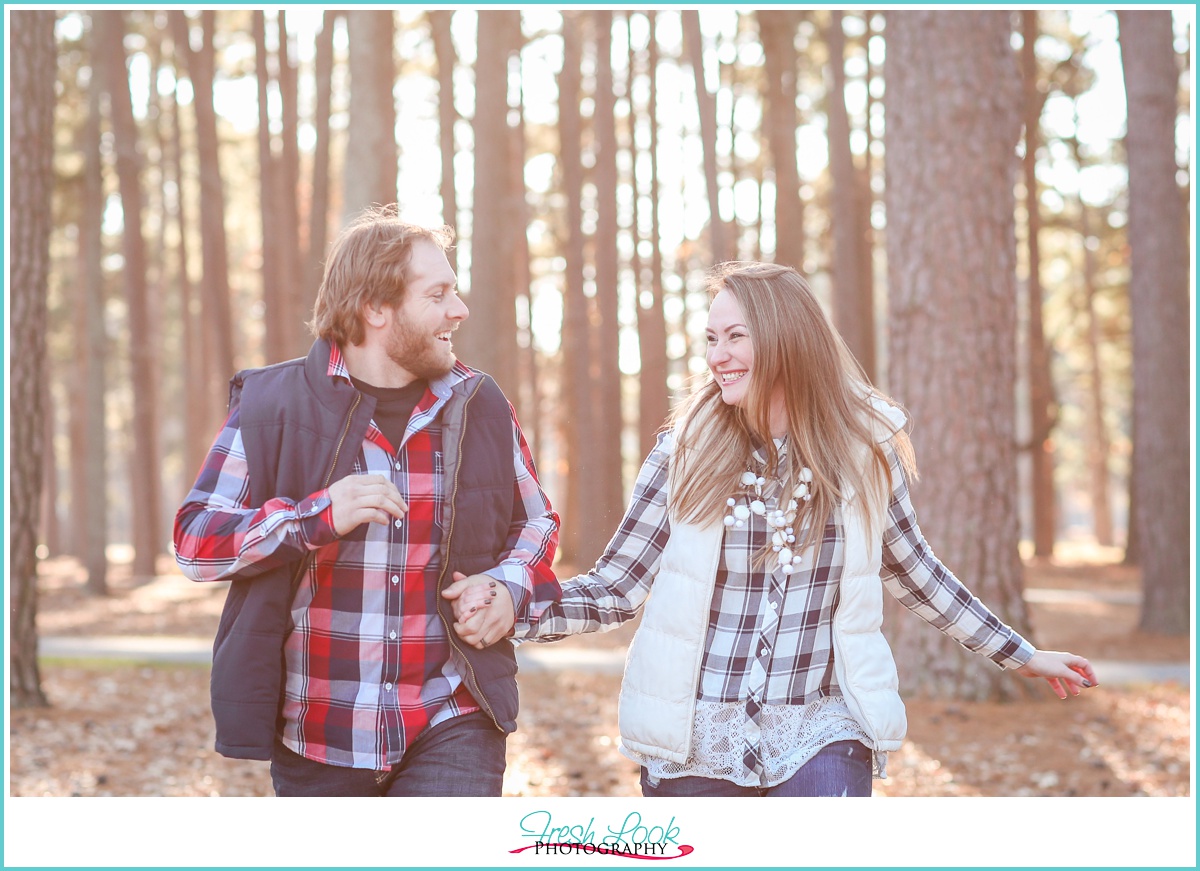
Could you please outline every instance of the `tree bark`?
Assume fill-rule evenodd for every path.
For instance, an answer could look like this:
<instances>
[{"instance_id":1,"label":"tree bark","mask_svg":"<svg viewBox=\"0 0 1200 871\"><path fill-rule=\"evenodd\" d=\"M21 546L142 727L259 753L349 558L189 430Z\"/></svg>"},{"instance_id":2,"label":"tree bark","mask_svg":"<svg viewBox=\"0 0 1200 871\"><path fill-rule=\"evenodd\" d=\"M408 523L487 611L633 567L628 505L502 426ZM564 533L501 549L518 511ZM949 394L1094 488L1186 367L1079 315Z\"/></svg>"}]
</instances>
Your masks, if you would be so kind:
<instances>
[{"instance_id":1,"label":"tree bark","mask_svg":"<svg viewBox=\"0 0 1200 871\"><path fill-rule=\"evenodd\" d=\"M147 263L142 225L141 155L138 150L138 133L132 108L123 42L125 30L123 15L120 11L103 11L95 15L99 47L104 59L101 64L109 97L124 224L122 238L124 261L123 272L127 307L133 389L133 455L130 459L132 540L134 548L133 574L138 577L153 577L156 573L156 559L163 543L160 537L160 461L156 414L158 406L155 379L160 363L154 351L153 332L150 321L146 280Z\"/></svg>"},{"instance_id":2,"label":"tree bark","mask_svg":"<svg viewBox=\"0 0 1200 871\"><path fill-rule=\"evenodd\" d=\"M350 10L346 12L350 50L350 104L344 179L343 225L372 204L388 204L397 202L398 151L395 128L397 116L393 91L396 75L394 51L394 12L385 10Z\"/></svg>"},{"instance_id":3,"label":"tree bark","mask_svg":"<svg viewBox=\"0 0 1200 871\"><path fill-rule=\"evenodd\" d=\"M594 398L591 385L588 301L584 293L584 241L582 227L582 191L583 187L581 98L582 12L572 10L563 13L564 60L559 80L559 125L562 180L566 201L565 225L568 237L566 241L562 341L564 365L560 403L565 412L562 418L566 451L566 492L560 550L562 559L575 566L589 565L599 554L605 542L595 543L610 531L595 530L590 505L589 487L593 478L594 454L590 440L594 432Z\"/></svg>"},{"instance_id":4,"label":"tree bark","mask_svg":"<svg viewBox=\"0 0 1200 871\"><path fill-rule=\"evenodd\" d=\"M804 211L800 193L796 139L797 119L797 57L794 43L799 14L793 10L757 10L756 15L764 53L765 75L765 114L764 123L774 173L775 191L775 262L801 270L804 266Z\"/></svg>"},{"instance_id":5,"label":"tree bark","mask_svg":"<svg viewBox=\"0 0 1200 871\"><path fill-rule=\"evenodd\" d=\"M1098 543L1104 546L1113 546L1115 538L1113 528L1110 489L1109 457L1111 442L1104 416L1104 376L1100 353L1101 341L1099 317L1096 307L1097 292L1095 255L1090 243L1093 235L1090 210L1081 196L1076 198L1076 205L1079 210L1079 227L1083 259L1081 308L1086 324L1085 344L1088 373L1088 390L1086 451L1089 476L1094 532ZM1068 139L1078 169L1084 169L1079 140L1075 137Z\"/></svg>"},{"instance_id":6,"label":"tree bark","mask_svg":"<svg viewBox=\"0 0 1200 871\"><path fill-rule=\"evenodd\" d=\"M508 120L508 65L513 46L514 28L519 28L519 11L479 11L478 16L474 137L476 143L471 241L470 293L467 300L473 314L461 331L471 364L491 374L510 397L518 395L515 295L512 283L512 222L516 219L512 207L511 136Z\"/></svg>"},{"instance_id":7,"label":"tree bark","mask_svg":"<svg viewBox=\"0 0 1200 871\"><path fill-rule=\"evenodd\" d=\"M10 207L22 220L12 222L9 252L10 300L9 474L10 630L10 703L15 707L46 706L37 657L37 529L44 445L43 432L47 314L46 300L50 259L51 199L53 186L54 116L56 71L55 12L20 10L10 13L9 178Z\"/></svg>"},{"instance_id":8,"label":"tree bark","mask_svg":"<svg viewBox=\"0 0 1200 871\"><path fill-rule=\"evenodd\" d=\"M650 252L648 295L648 305L642 305L643 296L638 292L637 313L637 342L640 349L642 370L638 385L637 417L638 421L638 455L645 458L653 448L660 428L671 411L671 401L667 389L667 332L666 315L662 307L662 253L659 247L659 93L655 74L659 66L659 50L656 14L653 10L646 13L649 26L649 40L646 51L647 105L644 118L649 129L649 152L648 156L650 185L648 203L650 210L649 232ZM630 87L630 116L637 116L634 106L634 89ZM635 151L633 166L637 166L637 138L631 137L630 148ZM646 267L638 257L638 273L646 272ZM642 288L646 282L638 281L638 288Z\"/></svg>"},{"instance_id":9,"label":"tree bark","mask_svg":"<svg viewBox=\"0 0 1200 871\"><path fill-rule=\"evenodd\" d=\"M1189 542L1190 495L1183 483L1192 477L1189 467L1188 272L1187 223L1183 197L1176 180L1175 131L1179 72L1173 42L1171 11L1118 11L1128 111L1127 151L1129 170L1129 241L1131 249L1130 299L1133 322L1134 420L1133 470L1140 498L1133 507L1141 548L1143 577L1140 627L1143 631L1167 634L1188 633L1191 613Z\"/></svg>"},{"instance_id":10,"label":"tree bark","mask_svg":"<svg viewBox=\"0 0 1200 871\"><path fill-rule=\"evenodd\" d=\"M1015 335L1016 331L1014 149L1020 130L1020 94L1006 11L889 11L887 69L887 246L890 298L890 389L906 404L915 422L913 441L924 471L912 492L930 542L943 561L1004 621L1028 638L1030 626L1024 600L1015 486ZM1025 693L1020 684L907 613L896 619L893 601L890 634L906 687L927 695L971 699L997 699Z\"/></svg>"},{"instance_id":11,"label":"tree bark","mask_svg":"<svg viewBox=\"0 0 1200 871\"><path fill-rule=\"evenodd\" d=\"M648 104L644 115L649 128L650 232L651 259L649 270L649 304L643 306L640 293L637 310L641 371L639 393L639 456L646 457L656 442L658 431L665 421L670 409L667 379L668 369L666 323L663 306L662 255L660 248L658 208L659 196L657 149L658 131L656 71L658 64L658 50L656 30L656 12L648 10L649 33L647 51ZM633 88L630 88L631 115L633 111ZM636 151L636 137L630 145ZM636 154L633 163L637 165Z\"/></svg>"},{"instance_id":12,"label":"tree bark","mask_svg":"<svg viewBox=\"0 0 1200 871\"><path fill-rule=\"evenodd\" d=\"M1025 155L1023 162L1027 232L1028 280L1026 296L1028 331L1027 336L1031 435L1029 442L1032 464L1032 510L1034 557L1052 558L1058 525L1057 495L1054 483L1054 448L1052 434L1056 421L1055 396L1050 367L1050 356L1044 333L1044 294L1040 276L1039 234L1041 225L1039 189L1036 174L1037 152L1040 142L1040 120L1045 98L1039 87L1039 71L1034 47L1039 31L1037 10L1023 10L1021 14L1024 43L1021 56L1024 92Z\"/></svg>"},{"instance_id":13,"label":"tree bark","mask_svg":"<svg viewBox=\"0 0 1200 871\"><path fill-rule=\"evenodd\" d=\"M285 238L278 227L280 222L278 188L282 183L279 162L273 152L271 129L268 105L271 81L266 43L265 12L256 9L252 14L252 27L255 49L259 128L258 132L260 192L260 213L262 233L262 296L264 308L265 354L268 362L279 362L288 358L288 312L284 302L282 263L284 256Z\"/></svg>"},{"instance_id":14,"label":"tree bark","mask_svg":"<svg viewBox=\"0 0 1200 871\"><path fill-rule=\"evenodd\" d=\"M315 63L316 105L313 123L316 131L312 170L313 175L307 262L303 283L313 299L323 277L323 267L328 235L330 140L330 123L332 96L333 38L339 11L325 10L323 20L323 27L317 38ZM305 320L311 316L311 312L306 311Z\"/></svg>"},{"instance_id":15,"label":"tree bark","mask_svg":"<svg viewBox=\"0 0 1200 871\"><path fill-rule=\"evenodd\" d=\"M279 226L284 246L280 260L283 310L286 314L285 327L286 357L304 356L310 348L311 340L306 324L315 300L315 293L310 293L304 282L304 268L308 259L300 231L301 210L299 197L300 177L298 72L293 59L286 24L286 11L280 8L277 19L278 37L278 79L282 110L281 145L279 168L280 184L277 190L279 201Z\"/></svg>"},{"instance_id":16,"label":"tree bark","mask_svg":"<svg viewBox=\"0 0 1200 871\"><path fill-rule=\"evenodd\" d=\"M438 66L438 84L439 139L441 158L441 174L440 191L443 221L457 232L457 218L458 210L454 170L454 162L457 149L455 145L455 126L459 116L454 101L454 74L457 58L451 35L452 10L432 10L428 13ZM452 267L457 271L457 249L452 249L448 254Z\"/></svg>"},{"instance_id":17,"label":"tree bark","mask_svg":"<svg viewBox=\"0 0 1200 871\"><path fill-rule=\"evenodd\" d=\"M622 374L619 363L619 303L617 229L617 152L618 148L615 124L616 107L611 66L613 15L611 10L592 11L597 53L594 127L595 141L595 181L597 196L597 217L594 251L596 286L595 298L600 317L598 326L597 397L598 406L596 460L599 477L590 495L595 505L598 523L606 530L614 530L623 514L622 453L623 411L621 397Z\"/></svg>"},{"instance_id":18,"label":"tree bark","mask_svg":"<svg viewBox=\"0 0 1200 871\"><path fill-rule=\"evenodd\" d=\"M827 102L828 111L830 167L833 179L832 206L833 268L833 313L836 326L870 381L875 378L875 315L872 290L861 274L863 240L858 216L859 182L850 143L850 124L845 102L845 44L841 11L832 10L827 35L831 84Z\"/></svg>"},{"instance_id":19,"label":"tree bark","mask_svg":"<svg viewBox=\"0 0 1200 871\"><path fill-rule=\"evenodd\" d=\"M182 11L173 9L170 13L178 52L185 58L194 93L193 106L196 116L196 130L200 177L200 209L202 260L202 304L210 365L213 373L213 394L208 401L211 408L225 408L225 383L236 372L235 353L236 342L231 307L225 223L225 199L219 156L219 142L213 97L215 12L207 9L201 13L201 49L196 51L191 50L187 15Z\"/></svg>"},{"instance_id":20,"label":"tree bark","mask_svg":"<svg viewBox=\"0 0 1200 871\"><path fill-rule=\"evenodd\" d=\"M77 399L72 409L72 452L79 460L73 464L71 487L72 524L77 533L74 552L85 568L87 590L94 595L107 595L107 463L105 410L107 343L103 318L105 287L102 265L103 250L102 233L104 199L101 151L101 82L99 76L93 76L88 89L88 110L80 145L84 166L83 198L79 237L80 282L74 321Z\"/></svg>"},{"instance_id":21,"label":"tree bark","mask_svg":"<svg viewBox=\"0 0 1200 871\"><path fill-rule=\"evenodd\" d=\"M698 14L697 10L683 10L681 14L685 49L691 60L695 83L700 121L704 168L708 198L711 259L714 263L732 259L733 250L728 229L720 218L717 157L716 150L717 129L715 97L707 88L704 72L703 45Z\"/></svg>"}]
</instances>

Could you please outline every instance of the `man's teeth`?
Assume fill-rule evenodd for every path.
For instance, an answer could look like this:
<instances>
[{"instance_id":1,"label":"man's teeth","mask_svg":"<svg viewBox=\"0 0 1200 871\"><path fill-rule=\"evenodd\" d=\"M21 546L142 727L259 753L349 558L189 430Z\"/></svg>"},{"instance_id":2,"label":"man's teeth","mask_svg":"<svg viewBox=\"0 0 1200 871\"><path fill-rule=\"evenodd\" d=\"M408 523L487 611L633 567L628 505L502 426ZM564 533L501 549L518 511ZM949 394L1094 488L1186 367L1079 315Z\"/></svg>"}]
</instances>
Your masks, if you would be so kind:
<instances>
[{"instance_id":1,"label":"man's teeth","mask_svg":"<svg viewBox=\"0 0 1200 871\"><path fill-rule=\"evenodd\" d=\"M446 332L435 334L435 338L445 341L450 341L451 333L450 331L446 331Z\"/></svg>"}]
</instances>

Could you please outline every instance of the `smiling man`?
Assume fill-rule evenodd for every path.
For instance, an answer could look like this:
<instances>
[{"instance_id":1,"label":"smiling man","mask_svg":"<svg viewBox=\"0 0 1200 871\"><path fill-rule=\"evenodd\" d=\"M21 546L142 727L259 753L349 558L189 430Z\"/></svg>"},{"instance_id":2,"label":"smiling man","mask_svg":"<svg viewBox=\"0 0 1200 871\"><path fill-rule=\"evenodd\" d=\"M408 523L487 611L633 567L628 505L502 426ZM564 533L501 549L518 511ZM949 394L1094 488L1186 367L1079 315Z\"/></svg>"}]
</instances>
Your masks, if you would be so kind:
<instances>
[{"instance_id":1,"label":"smiling man","mask_svg":"<svg viewBox=\"0 0 1200 871\"><path fill-rule=\"evenodd\" d=\"M453 352L452 334L468 316L445 252L453 240L449 228L428 229L400 221L393 206L370 210L345 229L331 247L311 326L317 339L307 357L237 374L231 384L230 413L177 517L174 536L178 564L192 581L232 581L215 643L211 687L217 751L232 757L269 760L276 795L500 796L505 762L505 736L514 729L517 709L516 669L504 614L544 606L561 594L550 568L557 542L558 518L542 490L512 407L491 377L460 364ZM453 631L450 603L443 594L456 573L489 578L477 645L464 644Z\"/></svg>"}]
</instances>

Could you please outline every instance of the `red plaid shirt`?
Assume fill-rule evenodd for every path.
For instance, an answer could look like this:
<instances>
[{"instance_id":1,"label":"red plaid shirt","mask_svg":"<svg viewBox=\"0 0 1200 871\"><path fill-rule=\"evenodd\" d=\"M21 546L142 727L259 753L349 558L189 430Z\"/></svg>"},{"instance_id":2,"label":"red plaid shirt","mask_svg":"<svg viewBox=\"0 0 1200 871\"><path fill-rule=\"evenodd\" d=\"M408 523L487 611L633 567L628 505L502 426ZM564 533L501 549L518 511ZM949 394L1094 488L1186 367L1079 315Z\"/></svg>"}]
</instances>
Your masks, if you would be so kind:
<instances>
[{"instance_id":1,"label":"red plaid shirt","mask_svg":"<svg viewBox=\"0 0 1200 871\"><path fill-rule=\"evenodd\" d=\"M393 446L373 423L358 450L354 474L387 474L410 508L402 524L363 524L340 538L335 534L327 489L300 500L274 499L257 509L248 504L249 488L237 408L233 410L218 435L194 487L177 516L175 532L176 557L185 575L199 582L252 576L314 550L314 558L291 606L295 628L285 643L284 745L317 762L358 768L389 769L426 727L479 708L449 660L449 640L436 608L444 487L440 427L434 424L454 385L474 374L462 364L431 384L411 415L401 445ZM545 604L558 590L550 567L557 544L558 519L537 480L529 450L513 414L514 515L507 548L498 566L486 573L507 585L519 613ZM330 377L350 377L336 347L327 369Z\"/></svg>"}]
</instances>

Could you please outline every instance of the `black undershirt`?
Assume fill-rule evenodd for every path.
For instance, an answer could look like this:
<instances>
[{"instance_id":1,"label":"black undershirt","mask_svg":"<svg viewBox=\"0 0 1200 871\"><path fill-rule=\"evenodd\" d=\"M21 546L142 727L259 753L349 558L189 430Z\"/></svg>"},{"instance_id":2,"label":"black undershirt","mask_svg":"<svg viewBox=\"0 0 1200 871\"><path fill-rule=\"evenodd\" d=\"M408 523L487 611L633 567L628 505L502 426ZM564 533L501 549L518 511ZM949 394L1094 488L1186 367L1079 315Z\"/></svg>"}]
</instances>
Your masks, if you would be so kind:
<instances>
[{"instance_id":1,"label":"black undershirt","mask_svg":"<svg viewBox=\"0 0 1200 871\"><path fill-rule=\"evenodd\" d=\"M415 408L426 392L427 382L423 379L418 379L403 387L397 388L384 388L374 386L355 378L351 377L352 384L361 392L371 396L377 401L373 417L374 422L395 450L403 439L404 432Z\"/></svg>"}]
</instances>

